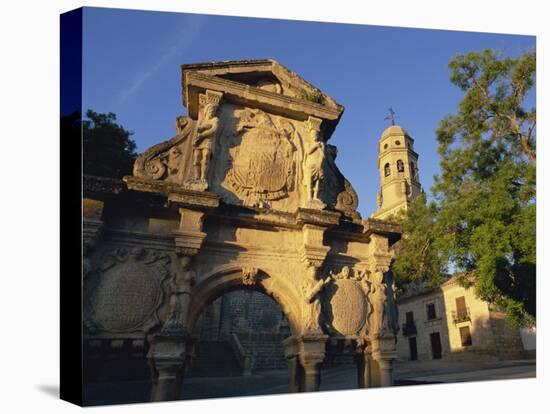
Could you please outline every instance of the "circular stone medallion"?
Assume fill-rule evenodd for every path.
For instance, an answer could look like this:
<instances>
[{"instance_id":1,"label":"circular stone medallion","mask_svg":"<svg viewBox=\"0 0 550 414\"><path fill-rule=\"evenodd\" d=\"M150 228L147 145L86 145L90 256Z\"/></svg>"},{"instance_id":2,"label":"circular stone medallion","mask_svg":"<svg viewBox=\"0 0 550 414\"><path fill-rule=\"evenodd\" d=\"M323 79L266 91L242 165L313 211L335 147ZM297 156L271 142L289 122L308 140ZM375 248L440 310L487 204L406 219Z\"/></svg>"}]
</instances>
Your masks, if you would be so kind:
<instances>
[{"instance_id":1,"label":"circular stone medallion","mask_svg":"<svg viewBox=\"0 0 550 414\"><path fill-rule=\"evenodd\" d=\"M150 316L155 310L162 298L161 282L160 278L151 268L135 262L128 262L109 269L100 277L93 305L93 318L97 326L107 331L129 331L139 328Z\"/></svg>"},{"instance_id":2,"label":"circular stone medallion","mask_svg":"<svg viewBox=\"0 0 550 414\"><path fill-rule=\"evenodd\" d=\"M331 323L334 330L343 335L353 335L358 333L365 323L366 319L367 309L364 292L356 282L348 279L336 280L330 291L330 310L329 314L333 317Z\"/></svg>"}]
</instances>

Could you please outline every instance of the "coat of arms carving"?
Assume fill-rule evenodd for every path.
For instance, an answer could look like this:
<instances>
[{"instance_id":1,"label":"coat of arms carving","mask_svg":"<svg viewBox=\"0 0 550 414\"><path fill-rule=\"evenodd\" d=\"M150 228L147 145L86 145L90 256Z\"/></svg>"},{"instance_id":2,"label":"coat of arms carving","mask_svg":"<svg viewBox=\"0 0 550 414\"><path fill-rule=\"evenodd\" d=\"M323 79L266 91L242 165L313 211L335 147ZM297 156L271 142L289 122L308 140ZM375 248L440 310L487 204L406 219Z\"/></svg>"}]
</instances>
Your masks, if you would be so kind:
<instances>
[{"instance_id":1,"label":"coat of arms carving","mask_svg":"<svg viewBox=\"0 0 550 414\"><path fill-rule=\"evenodd\" d=\"M292 136L296 133L290 122L277 121L263 111L255 109L246 109L238 111L239 117L236 128L240 143L235 152L229 169L226 175L226 185L242 199L245 205L262 205L286 197L294 187L295 175L295 165L294 154L296 148L292 141Z\"/></svg>"}]
</instances>

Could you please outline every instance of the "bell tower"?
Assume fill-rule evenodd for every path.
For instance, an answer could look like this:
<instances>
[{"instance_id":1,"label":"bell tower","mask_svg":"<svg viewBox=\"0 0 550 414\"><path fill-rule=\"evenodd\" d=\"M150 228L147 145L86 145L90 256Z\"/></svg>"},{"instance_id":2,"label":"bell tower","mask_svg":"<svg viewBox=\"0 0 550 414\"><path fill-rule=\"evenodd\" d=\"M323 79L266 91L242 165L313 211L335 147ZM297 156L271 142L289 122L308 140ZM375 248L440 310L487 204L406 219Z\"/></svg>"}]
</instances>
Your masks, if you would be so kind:
<instances>
[{"instance_id":1,"label":"bell tower","mask_svg":"<svg viewBox=\"0 0 550 414\"><path fill-rule=\"evenodd\" d=\"M414 140L404 129L397 125L392 125L383 132L378 144L378 167L381 183L381 189L377 194L377 210L372 216L373 218L384 219L396 214L403 209L407 209L410 203L422 190L419 180L418 165L418 155L413 149Z\"/></svg>"}]
</instances>

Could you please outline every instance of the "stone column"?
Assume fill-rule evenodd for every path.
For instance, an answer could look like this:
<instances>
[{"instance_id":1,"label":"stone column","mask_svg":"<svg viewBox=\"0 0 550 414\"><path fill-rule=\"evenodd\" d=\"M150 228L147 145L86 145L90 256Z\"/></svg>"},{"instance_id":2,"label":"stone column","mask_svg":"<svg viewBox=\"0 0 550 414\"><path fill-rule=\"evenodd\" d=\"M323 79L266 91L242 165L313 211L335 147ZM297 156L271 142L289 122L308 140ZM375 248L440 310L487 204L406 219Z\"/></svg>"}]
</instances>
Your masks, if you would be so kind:
<instances>
[{"instance_id":1,"label":"stone column","mask_svg":"<svg viewBox=\"0 0 550 414\"><path fill-rule=\"evenodd\" d=\"M368 358L369 363L371 379L371 386L374 387L379 387L381 386L380 379L380 368L377 360L373 359L371 354Z\"/></svg>"},{"instance_id":2,"label":"stone column","mask_svg":"<svg viewBox=\"0 0 550 414\"><path fill-rule=\"evenodd\" d=\"M303 373L300 390L302 392L309 392L318 391L320 384L321 380L320 371L320 364L323 362L324 356L321 358L317 356L305 355L301 355L300 360L303 369Z\"/></svg>"},{"instance_id":3,"label":"stone column","mask_svg":"<svg viewBox=\"0 0 550 414\"><path fill-rule=\"evenodd\" d=\"M393 360L397 358L396 344L396 340L395 336L388 336L386 337L379 337L372 341L373 346L372 351L372 359L373 357L372 365L376 365L376 369L371 370L377 378L373 378L373 381L377 386L384 387L393 385Z\"/></svg>"},{"instance_id":4,"label":"stone column","mask_svg":"<svg viewBox=\"0 0 550 414\"><path fill-rule=\"evenodd\" d=\"M377 361L378 365L378 369L380 377L380 387L393 386L393 368L392 359L380 359Z\"/></svg>"},{"instance_id":5,"label":"stone column","mask_svg":"<svg viewBox=\"0 0 550 414\"><path fill-rule=\"evenodd\" d=\"M185 369L189 361L194 355L194 341L188 328L188 317L194 279L194 274L191 269L193 257L198 254L206 235L202 230L203 220L208 210L218 205L218 197L212 194L188 191L168 195L170 204L179 207L180 223L179 229L173 232L174 236L175 252L178 259L171 286L171 293L168 316L160 333L154 336L152 342L148 357L153 368L153 384L151 396L152 401L179 400Z\"/></svg>"},{"instance_id":6,"label":"stone column","mask_svg":"<svg viewBox=\"0 0 550 414\"><path fill-rule=\"evenodd\" d=\"M356 359L357 363L358 375L358 388L370 388L375 386L374 379L374 370L373 363L369 348L366 347L361 350Z\"/></svg>"},{"instance_id":7,"label":"stone column","mask_svg":"<svg viewBox=\"0 0 550 414\"><path fill-rule=\"evenodd\" d=\"M328 335L322 334L309 334L305 335L287 337L283 342L286 357L288 362L289 372L289 392L305 392L318 391L320 384L320 366L325 357L325 345Z\"/></svg>"},{"instance_id":8,"label":"stone column","mask_svg":"<svg viewBox=\"0 0 550 414\"><path fill-rule=\"evenodd\" d=\"M301 383L303 374L299 359L297 342L296 341L296 337L293 336L286 338L282 341L284 350L285 357L287 361L288 367L288 384L290 393L295 393L300 392Z\"/></svg>"},{"instance_id":9,"label":"stone column","mask_svg":"<svg viewBox=\"0 0 550 414\"><path fill-rule=\"evenodd\" d=\"M183 335L178 336L161 333L154 336L148 356L153 373L151 396L151 401L167 401L179 399L181 391L184 371L187 354L187 337Z\"/></svg>"},{"instance_id":10,"label":"stone column","mask_svg":"<svg viewBox=\"0 0 550 414\"><path fill-rule=\"evenodd\" d=\"M289 393L295 393L300 392L301 383L302 381L302 377L303 373L301 372L301 368L298 356L296 355L287 358L289 379Z\"/></svg>"},{"instance_id":11,"label":"stone column","mask_svg":"<svg viewBox=\"0 0 550 414\"><path fill-rule=\"evenodd\" d=\"M328 339L328 335L322 334L314 334L310 333L298 337L299 353L299 361L302 368L302 374L300 392L307 392L318 391L321 381L320 370L320 366L324 359L326 354L326 340Z\"/></svg>"}]
</instances>

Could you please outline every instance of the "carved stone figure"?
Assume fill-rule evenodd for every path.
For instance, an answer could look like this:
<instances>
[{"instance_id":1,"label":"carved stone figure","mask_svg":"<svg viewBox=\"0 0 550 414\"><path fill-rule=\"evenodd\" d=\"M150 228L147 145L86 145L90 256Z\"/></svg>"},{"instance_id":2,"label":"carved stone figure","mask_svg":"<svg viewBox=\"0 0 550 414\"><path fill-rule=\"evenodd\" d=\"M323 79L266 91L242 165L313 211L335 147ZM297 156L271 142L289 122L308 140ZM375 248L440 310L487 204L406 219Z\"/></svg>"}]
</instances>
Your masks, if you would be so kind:
<instances>
[{"instance_id":1,"label":"carved stone figure","mask_svg":"<svg viewBox=\"0 0 550 414\"><path fill-rule=\"evenodd\" d=\"M306 150L304 164L304 178L310 207L324 208L325 204L319 199L319 193L321 182L325 176L325 166L326 150L325 145L320 136L319 130L320 124L319 120L310 118L309 123L312 134L313 140L306 146Z\"/></svg>"},{"instance_id":2,"label":"carved stone figure","mask_svg":"<svg viewBox=\"0 0 550 414\"><path fill-rule=\"evenodd\" d=\"M320 280L316 280L317 269L313 266L309 266L307 275L301 287L303 302L303 307L302 318L305 322L304 329L304 333L320 333L321 331L320 321L321 309L321 302L320 295L322 290L330 281L329 277Z\"/></svg>"},{"instance_id":3,"label":"carved stone figure","mask_svg":"<svg viewBox=\"0 0 550 414\"><path fill-rule=\"evenodd\" d=\"M397 329L395 305L393 302L393 293L392 286L388 285L385 274L381 270L374 273L372 283L370 287L370 301L372 305L372 319L370 323L370 332L376 336L381 337L391 336L394 335Z\"/></svg>"},{"instance_id":4,"label":"carved stone figure","mask_svg":"<svg viewBox=\"0 0 550 414\"><path fill-rule=\"evenodd\" d=\"M217 111L222 94L218 94L208 91L205 95L200 95L201 102L203 109L199 116L197 127L197 132L193 142L193 159L194 179L206 183L208 168L212 152L213 140L218 128L219 120L216 116Z\"/></svg>"},{"instance_id":5,"label":"carved stone figure","mask_svg":"<svg viewBox=\"0 0 550 414\"><path fill-rule=\"evenodd\" d=\"M187 333L187 318L189 310L189 306L191 301L191 291L194 281L194 275L190 268L192 257L180 254L179 261L179 266L176 272L175 277L171 284L172 294L170 298L170 305L168 318L163 327L162 332L166 332L183 334Z\"/></svg>"}]
</instances>

